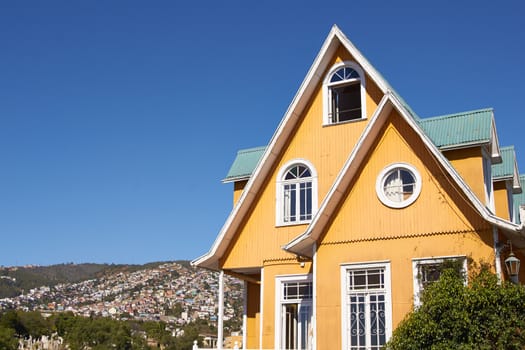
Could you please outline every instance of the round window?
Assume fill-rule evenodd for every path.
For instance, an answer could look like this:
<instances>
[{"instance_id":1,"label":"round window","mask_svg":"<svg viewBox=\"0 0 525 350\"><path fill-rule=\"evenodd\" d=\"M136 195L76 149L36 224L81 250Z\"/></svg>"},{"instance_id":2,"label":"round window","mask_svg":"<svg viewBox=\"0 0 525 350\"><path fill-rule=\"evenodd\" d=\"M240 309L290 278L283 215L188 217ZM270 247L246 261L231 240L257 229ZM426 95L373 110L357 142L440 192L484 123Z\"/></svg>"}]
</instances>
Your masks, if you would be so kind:
<instances>
[{"instance_id":1,"label":"round window","mask_svg":"<svg viewBox=\"0 0 525 350\"><path fill-rule=\"evenodd\" d=\"M397 163L389 166L382 171L378 177L376 183L376 192L381 202L387 206L394 208L403 208L413 203L419 195L421 190L421 177L415 168L407 164L401 163Z\"/></svg>"}]
</instances>

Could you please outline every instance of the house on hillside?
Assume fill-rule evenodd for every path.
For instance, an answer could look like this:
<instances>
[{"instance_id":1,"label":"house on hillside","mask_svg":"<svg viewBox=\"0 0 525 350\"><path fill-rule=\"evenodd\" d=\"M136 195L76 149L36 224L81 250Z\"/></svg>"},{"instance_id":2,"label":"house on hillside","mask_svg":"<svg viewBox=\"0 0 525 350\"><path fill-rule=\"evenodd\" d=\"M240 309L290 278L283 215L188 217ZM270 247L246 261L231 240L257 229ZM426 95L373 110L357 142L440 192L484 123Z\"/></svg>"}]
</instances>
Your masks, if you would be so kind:
<instances>
[{"instance_id":1,"label":"house on hillside","mask_svg":"<svg viewBox=\"0 0 525 350\"><path fill-rule=\"evenodd\" d=\"M514 148L499 146L493 109L485 109L421 119L402 99L341 31L334 25L268 146L239 151L224 182L233 184L233 209L208 253L194 260L193 265L219 271L219 322L222 318L224 273L245 281L245 301L243 347L249 349L380 349L400 321L419 301L419 294L426 285L439 277L439 265L452 258L467 270L467 259L490 261L496 273L506 280L505 260L512 250L521 261L525 250L525 235L519 211L523 210L524 198ZM219 340L224 337L219 323Z\"/></svg>"}]
</instances>

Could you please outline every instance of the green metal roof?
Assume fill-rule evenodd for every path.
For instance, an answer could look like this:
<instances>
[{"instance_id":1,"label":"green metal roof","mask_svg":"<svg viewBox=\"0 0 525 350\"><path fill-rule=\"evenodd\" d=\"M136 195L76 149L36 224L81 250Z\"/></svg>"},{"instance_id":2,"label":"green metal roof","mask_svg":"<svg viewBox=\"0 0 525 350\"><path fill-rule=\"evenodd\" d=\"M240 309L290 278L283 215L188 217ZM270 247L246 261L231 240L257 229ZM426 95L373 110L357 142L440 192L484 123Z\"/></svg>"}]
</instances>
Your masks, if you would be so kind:
<instances>
[{"instance_id":1,"label":"green metal roof","mask_svg":"<svg viewBox=\"0 0 525 350\"><path fill-rule=\"evenodd\" d=\"M418 120L420 125L438 148L447 148L457 146L489 142L491 138L492 129L493 109L482 109L477 110L422 119Z\"/></svg>"},{"instance_id":2,"label":"green metal roof","mask_svg":"<svg viewBox=\"0 0 525 350\"><path fill-rule=\"evenodd\" d=\"M502 162L498 164L492 164L492 175L493 179L513 178L515 169L515 151L513 146L508 146L500 148L501 158L502 156Z\"/></svg>"},{"instance_id":3,"label":"green metal roof","mask_svg":"<svg viewBox=\"0 0 525 350\"><path fill-rule=\"evenodd\" d=\"M513 194L514 215L514 222L518 223L519 224L521 223L520 216L520 206L525 206L525 191L522 192L518 194ZM523 173L521 176L520 174L520 179L521 187L525 189L525 176Z\"/></svg>"},{"instance_id":4,"label":"green metal roof","mask_svg":"<svg viewBox=\"0 0 525 350\"><path fill-rule=\"evenodd\" d=\"M225 179L222 180L224 183L241 180L248 179L251 175L257 165L265 150L267 146L263 146L254 148L239 150L235 159Z\"/></svg>"}]
</instances>

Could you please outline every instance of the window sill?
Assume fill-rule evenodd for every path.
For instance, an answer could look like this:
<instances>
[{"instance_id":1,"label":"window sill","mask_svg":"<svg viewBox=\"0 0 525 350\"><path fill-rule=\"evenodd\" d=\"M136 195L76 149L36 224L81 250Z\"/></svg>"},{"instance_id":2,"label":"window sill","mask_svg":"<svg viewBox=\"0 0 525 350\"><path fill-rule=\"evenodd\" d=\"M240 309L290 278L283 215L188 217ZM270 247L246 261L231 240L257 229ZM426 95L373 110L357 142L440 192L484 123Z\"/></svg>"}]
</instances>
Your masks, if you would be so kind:
<instances>
[{"instance_id":1,"label":"window sill","mask_svg":"<svg viewBox=\"0 0 525 350\"><path fill-rule=\"evenodd\" d=\"M329 127L341 125L353 123L365 121L369 118L360 118L358 119L354 119L346 121L335 123L323 123L322 127Z\"/></svg>"},{"instance_id":2,"label":"window sill","mask_svg":"<svg viewBox=\"0 0 525 350\"><path fill-rule=\"evenodd\" d=\"M311 220L306 220L308 221L290 222L280 222L276 223L275 227L285 227L294 226L305 225L309 225L311 222Z\"/></svg>"}]
</instances>

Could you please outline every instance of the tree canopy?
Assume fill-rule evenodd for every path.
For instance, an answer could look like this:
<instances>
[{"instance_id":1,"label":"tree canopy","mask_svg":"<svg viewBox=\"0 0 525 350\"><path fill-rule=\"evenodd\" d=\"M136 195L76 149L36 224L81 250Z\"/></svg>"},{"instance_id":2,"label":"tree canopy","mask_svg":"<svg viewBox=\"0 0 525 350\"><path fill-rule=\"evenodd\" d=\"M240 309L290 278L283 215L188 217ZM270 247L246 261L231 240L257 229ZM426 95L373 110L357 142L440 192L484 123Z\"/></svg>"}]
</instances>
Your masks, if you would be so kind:
<instances>
[{"instance_id":1,"label":"tree canopy","mask_svg":"<svg viewBox=\"0 0 525 350\"><path fill-rule=\"evenodd\" d=\"M525 349L525 287L507 282L500 282L495 274L485 264L474 269L474 273L470 276L468 285L465 281L465 277L453 268L444 269L438 281L434 282L425 289L421 298L422 304L407 316L396 329L386 348L394 350L429 349L437 350L446 349Z\"/></svg>"},{"instance_id":2,"label":"tree canopy","mask_svg":"<svg viewBox=\"0 0 525 350\"><path fill-rule=\"evenodd\" d=\"M202 345L202 337L198 334L214 330L207 321L201 320L188 324L182 327L183 332L178 337L173 336L164 322L143 321L123 321L101 317L86 317L76 316L70 312L58 313L44 318L39 312L26 312L18 310L9 310L0 313L0 350L16 350L18 346L18 340L30 338L39 339L44 335L48 336L55 334L63 339L68 349L75 350L91 349L96 350L116 349L125 350L149 350L161 347L167 350L191 350L195 339Z\"/></svg>"}]
</instances>

